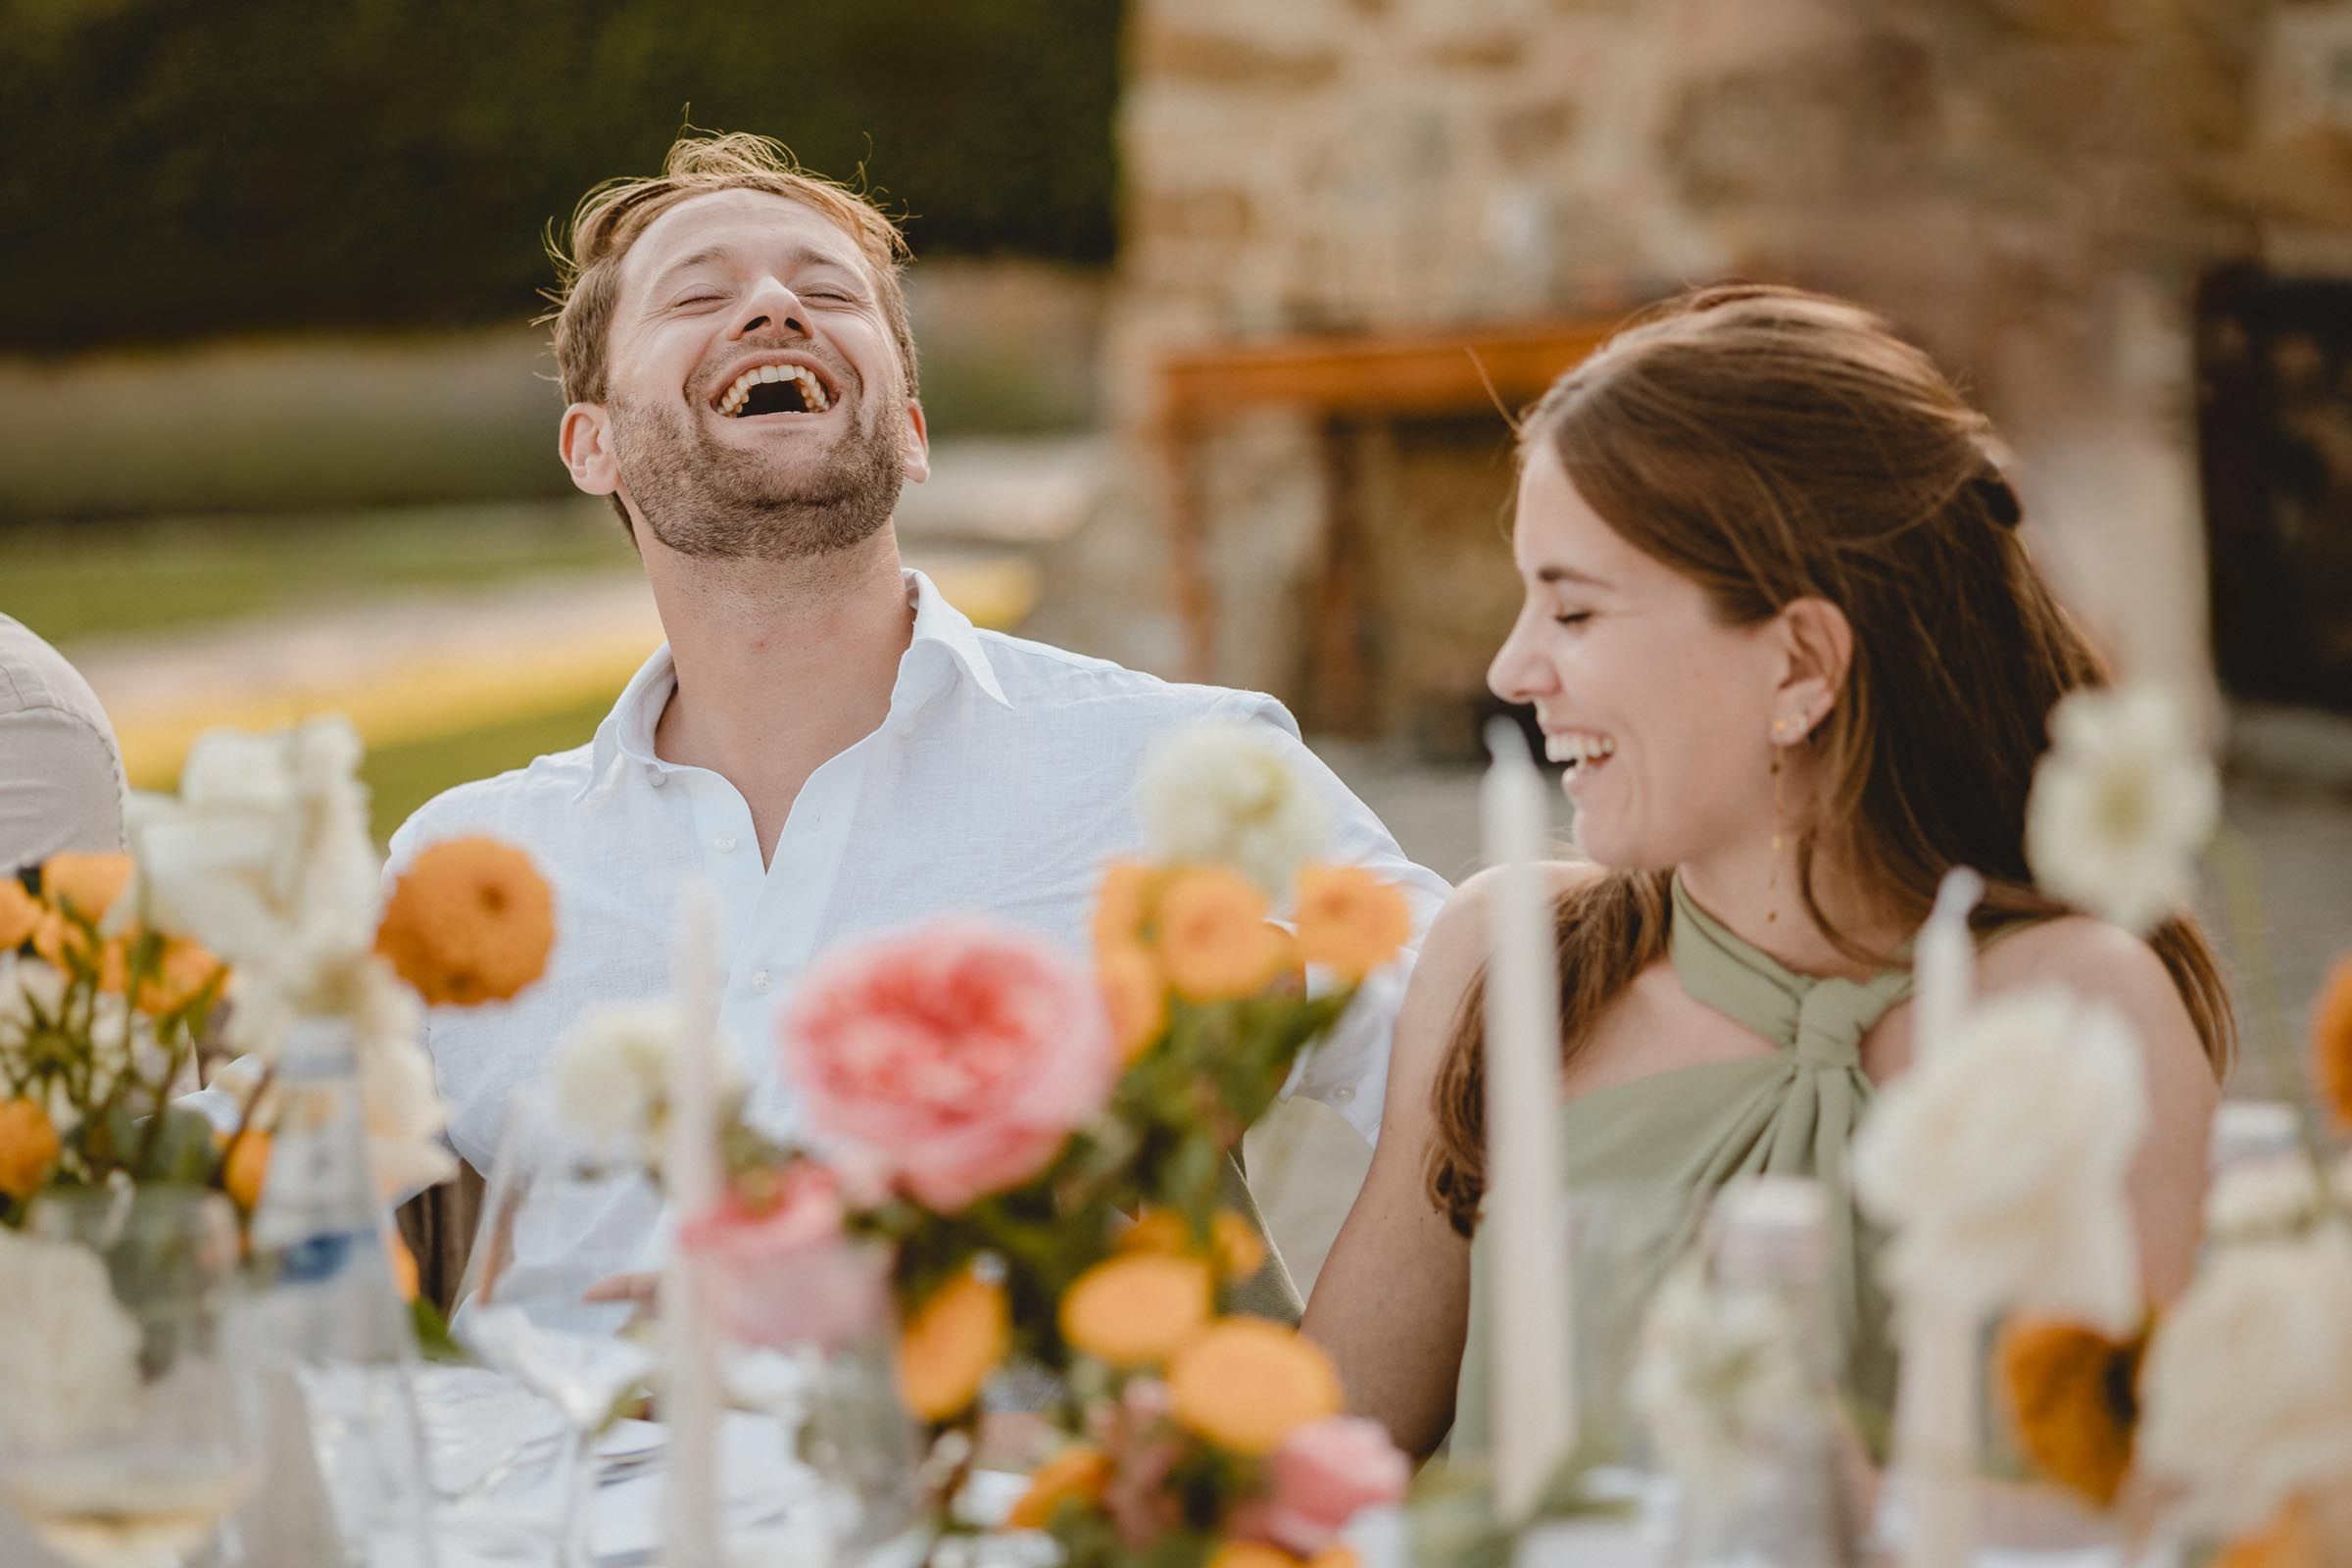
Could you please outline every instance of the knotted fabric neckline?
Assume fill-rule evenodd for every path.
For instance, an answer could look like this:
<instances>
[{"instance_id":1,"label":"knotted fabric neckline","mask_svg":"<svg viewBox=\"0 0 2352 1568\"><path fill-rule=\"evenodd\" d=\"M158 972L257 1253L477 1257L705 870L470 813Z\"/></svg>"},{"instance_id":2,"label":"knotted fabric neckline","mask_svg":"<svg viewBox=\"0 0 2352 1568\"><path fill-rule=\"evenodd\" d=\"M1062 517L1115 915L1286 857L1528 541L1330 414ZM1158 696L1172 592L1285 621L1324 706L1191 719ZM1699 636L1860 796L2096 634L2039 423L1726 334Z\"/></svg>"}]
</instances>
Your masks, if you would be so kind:
<instances>
[{"instance_id":1,"label":"knotted fabric neckline","mask_svg":"<svg viewBox=\"0 0 2352 1568\"><path fill-rule=\"evenodd\" d=\"M1674 881L1669 956L1687 994L1748 1028L1780 1050L1793 1051L1799 1065L1833 1070L1859 1070L1861 1037L1911 993L1913 978L1909 967L1884 969L1864 982L1800 975L1740 937L1698 906L1678 876Z\"/></svg>"}]
</instances>

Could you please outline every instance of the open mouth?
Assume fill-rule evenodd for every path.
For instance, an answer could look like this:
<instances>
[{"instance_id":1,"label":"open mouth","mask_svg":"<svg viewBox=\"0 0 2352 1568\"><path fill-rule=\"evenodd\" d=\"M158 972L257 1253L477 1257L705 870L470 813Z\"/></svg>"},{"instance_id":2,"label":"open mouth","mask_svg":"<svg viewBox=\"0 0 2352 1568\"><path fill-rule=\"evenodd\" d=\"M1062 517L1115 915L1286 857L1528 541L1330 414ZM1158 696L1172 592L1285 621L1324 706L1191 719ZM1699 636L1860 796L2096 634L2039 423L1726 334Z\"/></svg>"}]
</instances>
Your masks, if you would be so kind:
<instances>
[{"instance_id":1,"label":"open mouth","mask_svg":"<svg viewBox=\"0 0 2352 1568\"><path fill-rule=\"evenodd\" d=\"M1559 733L1546 736L1545 750L1548 760L1564 765L1569 781L1590 774L1605 764L1616 751L1615 742L1605 737L1585 733Z\"/></svg>"},{"instance_id":2,"label":"open mouth","mask_svg":"<svg viewBox=\"0 0 2352 1568\"><path fill-rule=\"evenodd\" d=\"M716 409L724 416L741 418L779 414L823 414L833 406L834 394L819 373L809 367L796 364L771 364L746 368L717 400Z\"/></svg>"}]
</instances>

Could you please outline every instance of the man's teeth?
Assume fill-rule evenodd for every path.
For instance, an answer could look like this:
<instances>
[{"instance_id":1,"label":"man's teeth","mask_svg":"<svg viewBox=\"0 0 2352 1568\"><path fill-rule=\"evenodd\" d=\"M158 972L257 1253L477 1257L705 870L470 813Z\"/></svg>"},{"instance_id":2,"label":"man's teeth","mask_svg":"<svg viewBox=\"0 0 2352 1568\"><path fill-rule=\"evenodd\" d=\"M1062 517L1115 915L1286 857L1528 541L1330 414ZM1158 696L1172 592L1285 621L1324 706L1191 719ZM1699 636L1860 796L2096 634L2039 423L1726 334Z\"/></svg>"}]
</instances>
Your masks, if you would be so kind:
<instances>
[{"instance_id":1,"label":"man's teeth","mask_svg":"<svg viewBox=\"0 0 2352 1568\"><path fill-rule=\"evenodd\" d=\"M1605 760L1614 755L1616 748L1613 740L1590 735L1553 735L1546 738L1545 750L1548 760L1573 766Z\"/></svg>"},{"instance_id":2,"label":"man's teeth","mask_svg":"<svg viewBox=\"0 0 2352 1568\"><path fill-rule=\"evenodd\" d=\"M805 409L811 413L824 413L829 407L829 401L822 384L810 369L805 367L786 365L770 365L748 369L731 385L719 404L719 413L729 416L737 416L754 387L763 382L775 382L790 379L797 380Z\"/></svg>"}]
</instances>

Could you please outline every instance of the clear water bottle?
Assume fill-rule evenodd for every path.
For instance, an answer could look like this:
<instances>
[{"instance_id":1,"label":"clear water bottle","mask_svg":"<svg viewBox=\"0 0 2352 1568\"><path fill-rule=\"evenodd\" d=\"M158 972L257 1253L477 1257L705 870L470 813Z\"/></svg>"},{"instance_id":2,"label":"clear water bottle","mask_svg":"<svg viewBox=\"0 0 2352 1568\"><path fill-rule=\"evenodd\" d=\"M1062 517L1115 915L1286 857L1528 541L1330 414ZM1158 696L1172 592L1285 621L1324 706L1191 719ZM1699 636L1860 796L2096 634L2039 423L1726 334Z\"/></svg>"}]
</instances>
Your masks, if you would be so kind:
<instances>
[{"instance_id":1,"label":"clear water bottle","mask_svg":"<svg viewBox=\"0 0 2352 1568\"><path fill-rule=\"evenodd\" d=\"M429 1486L414 1376L418 1357L412 1319L391 1273L388 1211L377 1196L368 1163L366 1126L349 1028L337 1020L306 1020L289 1036L275 1067L274 1083L281 1100L266 1184L251 1226L258 1294L252 1317L264 1345L292 1360L303 1392L313 1446L348 1568L433 1568Z\"/></svg>"},{"instance_id":2,"label":"clear water bottle","mask_svg":"<svg viewBox=\"0 0 2352 1568\"><path fill-rule=\"evenodd\" d=\"M1851 1442L1837 1393L1837 1355L1827 1294L1828 1240L1822 1188L1809 1180L1765 1176L1729 1183L1715 1203L1696 1285L1704 1298L1691 1319L1704 1323L1694 1357L1715 1356L1714 1365L1691 1367L1719 1424L1700 1467L1675 1465L1678 1502L1671 1561L1681 1568L1846 1568L1863 1560L1860 1499Z\"/></svg>"}]
</instances>

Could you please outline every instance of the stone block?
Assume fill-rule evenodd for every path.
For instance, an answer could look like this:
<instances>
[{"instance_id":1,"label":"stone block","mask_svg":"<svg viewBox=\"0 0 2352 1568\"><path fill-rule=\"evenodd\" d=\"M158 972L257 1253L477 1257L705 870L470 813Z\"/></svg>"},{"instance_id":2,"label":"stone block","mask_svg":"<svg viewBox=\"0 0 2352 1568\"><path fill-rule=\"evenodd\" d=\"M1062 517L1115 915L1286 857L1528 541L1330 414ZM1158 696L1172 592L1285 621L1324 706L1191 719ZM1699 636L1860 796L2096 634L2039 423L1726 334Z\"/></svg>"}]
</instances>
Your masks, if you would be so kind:
<instances>
[{"instance_id":1,"label":"stone block","mask_svg":"<svg viewBox=\"0 0 2352 1568\"><path fill-rule=\"evenodd\" d=\"M1133 76L1196 83L1229 89L1294 92L1323 87L1340 79L1343 56L1336 46L1309 47L1273 45L1237 32L1209 30L1155 12L1146 12L1135 24L1129 49L1129 69Z\"/></svg>"}]
</instances>

